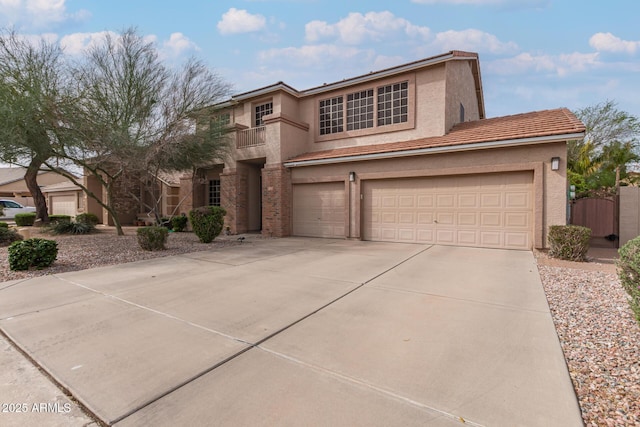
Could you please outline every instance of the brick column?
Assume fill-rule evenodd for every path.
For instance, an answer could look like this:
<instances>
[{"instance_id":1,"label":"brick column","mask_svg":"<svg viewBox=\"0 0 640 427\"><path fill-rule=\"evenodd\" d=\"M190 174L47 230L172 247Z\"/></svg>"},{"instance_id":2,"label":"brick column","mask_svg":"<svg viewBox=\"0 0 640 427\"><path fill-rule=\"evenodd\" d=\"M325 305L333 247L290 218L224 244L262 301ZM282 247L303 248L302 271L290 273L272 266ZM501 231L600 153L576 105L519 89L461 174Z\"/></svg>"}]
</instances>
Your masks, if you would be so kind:
<instances>
[{"instance_id":1,"label":"brick column","mask_svg":"<svg viewBox=\"0 0 640 427\"><path fill-rule=\"evenodd\" d=\"M236 234L245 233L248 228L247 205L247 174L237 170L234 170L220 174L221 190L221 206L225 209L227 213L225 217L225 228L228 226L232 234Z\"/></svg>"},{"instance_id":2,"label":"brick column","mask_svg":"<svg viewBox=\"0 0 640 427\"><path fill-rule=\"evenodd\" d=\"M291 216L291 180L290 171L281 165L267 165L262 171L262 234L266 236L279 237L285 237L291 234L290 226Z\"/></svg>"}]
</instances>

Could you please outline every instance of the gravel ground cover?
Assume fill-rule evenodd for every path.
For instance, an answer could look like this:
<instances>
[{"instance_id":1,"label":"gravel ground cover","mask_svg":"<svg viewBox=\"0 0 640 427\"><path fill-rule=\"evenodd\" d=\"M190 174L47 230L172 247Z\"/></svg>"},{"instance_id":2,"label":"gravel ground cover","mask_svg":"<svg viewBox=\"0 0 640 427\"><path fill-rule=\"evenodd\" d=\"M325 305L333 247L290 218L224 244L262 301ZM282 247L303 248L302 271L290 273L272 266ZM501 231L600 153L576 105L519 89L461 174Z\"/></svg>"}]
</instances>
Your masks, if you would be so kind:
<instances>
[{"instance_id":1,"label":"gravel ground cover","mask_svg":"<svg viewBox=\"0 0 640 427\"><path fill-rule=\"evenodd\" d=\"M621 285L612 265L602 265L575 263L546 263L539 260L539 271L556 328L582 412L585 426L640 426L640 329L627 302L627 295Z\"/></svg>"},{"instance_id":2,"label":"gravel ground cover","mask_svg":"<svg viewBox=\"0 0 640 427\"><path fill-rule=\"evenodd\" d=\"M620 285L613 265L590 263L571 263L549 260L544 253L536 253L538 267L551 312L583 415L585 426L640 426L640 327L633 317L627 302L627 295ZM210 244L201 244L193 233L170 233L166 251L147 252L140 249L136 240L135 229L128 229L125 236L115 236L112 230L106 229L94 234L75 236L51 236L34 229L32 235L58 241L59 252L57 261L49 269L24 272L9 271L6 247L0 247L0 281L5 281L128 262L206 250L212 250L241 243L234 237L220 237Z\"/></svg>"},{"instance_id":3,"label":"gravel ground cover","mask_svg":"<svg viewBox=\"0 0 640 427\"><path fill-rule=\"evenodd\" d=\"M48 234L34 227L30 230L31 236L54 240L58 241L58 257L52 266L44 270L13 271L9 269L7 247L0 247L0 282L98 267L199 251L212 250L241 243L234 237L220 236L210 243L206 244L200 243L197 237L191 232L175 233L170 233L167 245L167 250L150 252L142 250L137 243L136 228L125 228L125 236L116 236L112 228L99 229L98 232L85 235L54 235Z\"/></svg>"}]
</instances>

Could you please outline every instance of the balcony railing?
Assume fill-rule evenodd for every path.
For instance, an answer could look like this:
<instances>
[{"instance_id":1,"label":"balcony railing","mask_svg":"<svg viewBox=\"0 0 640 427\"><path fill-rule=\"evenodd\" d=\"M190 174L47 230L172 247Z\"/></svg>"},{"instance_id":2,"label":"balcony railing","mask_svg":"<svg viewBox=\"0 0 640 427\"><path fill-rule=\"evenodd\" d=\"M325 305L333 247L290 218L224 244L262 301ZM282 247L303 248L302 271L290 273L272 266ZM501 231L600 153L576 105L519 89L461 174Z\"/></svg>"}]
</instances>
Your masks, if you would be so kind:
<instances>
[{"instance_id":1,"label":"balcony railing","mask_svg":"<svg viewBox=\"0 0 640 427\"><path fill-rule=\"evenodd\" d=\"M253 147L265 144L266 138L266 128L263 126L242 130L237 131L236 136L236 145L238 149L242 148Z\"/></svg>"}]
</instances>

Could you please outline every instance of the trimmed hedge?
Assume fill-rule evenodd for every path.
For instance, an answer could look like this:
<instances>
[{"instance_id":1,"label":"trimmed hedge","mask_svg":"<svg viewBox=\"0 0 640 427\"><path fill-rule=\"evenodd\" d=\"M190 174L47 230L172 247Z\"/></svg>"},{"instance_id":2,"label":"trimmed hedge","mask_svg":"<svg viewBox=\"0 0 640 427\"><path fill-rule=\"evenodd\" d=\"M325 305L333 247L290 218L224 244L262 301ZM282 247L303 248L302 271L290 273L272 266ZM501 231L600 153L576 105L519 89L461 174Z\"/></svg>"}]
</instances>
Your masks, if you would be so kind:
<instances>
[{"instance_id":1,"label":"trimmed hedge","mask_svg":"<svg viewBox=\"0 0 640 427\"><path fill-rule=\"evenodd\" d=\"M57 257L58 251L57 242L50 240L38 238L33 238L15 242L10 245L8 249L9 255L9 264L11 270L27 270L32 267L39 269L48 267L54 262Z\"/></svg>"},{"instance_id":2,"label":"trimmed hedge","mask_svg":"<svg viewBox=\"0 0 640 427\"><path fill-rule=\"evenodd\" d=\"M53 215L49 215L49 220L51 224L53 224L61 222L71 222L71 216L69 215L55 214L51 214Z\"/></svg>"},{"instance_id":3,"label":"trimmed hedge","mask_svg":"<svg viewBox=\"0 0 640 427\"><path fill-rule=\"evenodd\" d=\"M16 214L14 219L16 223L17 226L31 226L35 223L36 217L36 213L19 213L17 214Z\"/></svg>"},{"instance_id":4,"label":"trimmed hedge","mask_svg":"<svg viewBox=\"0 0 640 427\"><path fill-rule=\"evenodd\" d=\"M23 236L18 233L16 229L0 226L0 246L6 246L16 241L23 240Z\"/></svg>"},{"instance_id":5,"label":"trimmed hedge","mask_svg":"<svg viewBox=\"0 0 640 427\"><path fill-rule=\"evenodd\" d=\"M88 224L94 226L94 227L98 224L99 220L98 216L92 213L84 213L76 216L75 221L78 223Z\"/></svg>"},{"instance_id":6,"label":"trimmed hedge","mask_svg":"<svg viewBox=\"0 0 640 427\"><path fill-rule=\"evenodd\" d=\"M7 222L4 222L0 221L0 228L8 228L9 226Z\"/></svg>"},{"instance_id":7,"label":"trimmed hedge","mask_svg":"<svg viewBox=\"0 0 640 427\"><path fill-rule=\"evenodd\" d=\"M555 225L549 227L548 237L550 245L549 256L560 259L574 261L585 261L590 241L591 233L591 229L586 227L571 225Z\"/></svg>"},{"instance_id":8,"label":"trimmed hedge","mask_svg":"<svg viewBox=\"0 0 640 427\"><path fill-rule=\"evenodd\" d=\"M137 239L140 247L144 250L150 251L165 250L168 237L168 230L166 227L158 226L151 226L147 227L141 227L137 229Z\"/></svg>"},{"instance_id":9,"label":"trimmed hedge","mask_svg":"<svg viewBox=\"0 0 640 427\"><path fill-rule=\"evenodd\" d=\"M637 321L640 323L640 237L637 237L629 241L619 249L619 258L617 262L618 272L618 276L624 289L630 295L629 303Z\"/></svg>"},{"instance_id":10,"label":"trimmed hedge","mask_svg":"<svg viewBox=\"0 0 640 427\"><path fill-rule=\"evenodd\" d=\"M180 216L176 216L171 219L171 223L173 231L178 232L183 232L186 228L188 223L188 219L186 215L185 216L184 214Z\"/></svg>"},{"instance_id":11,"label":"trimmed hedge","mask_svg":"<svg viewBox=\"0 0 640 427\"><path fill-rule=\"evenodd\" d=\"M207 206L197 208L189 212L189 221L194 232L202 243L209 243L215 239L221 232L223 227L226 211L224 208L215 206Z\"/></svg>"}]
</instances>

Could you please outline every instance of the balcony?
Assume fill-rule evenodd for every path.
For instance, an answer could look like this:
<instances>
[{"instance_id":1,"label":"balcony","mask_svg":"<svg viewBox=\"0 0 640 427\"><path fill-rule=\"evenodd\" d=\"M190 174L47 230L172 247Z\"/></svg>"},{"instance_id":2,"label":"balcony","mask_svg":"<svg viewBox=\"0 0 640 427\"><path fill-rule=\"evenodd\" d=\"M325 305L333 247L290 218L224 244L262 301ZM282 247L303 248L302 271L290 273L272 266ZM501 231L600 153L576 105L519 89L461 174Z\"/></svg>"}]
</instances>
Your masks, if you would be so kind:
<instances>
[{"instance_id":1,"label":"balcony","mask_svg":"<svg viewBox=\"0 0 640 427\"><path fill-rule=\"evenodd\" d=\"M259 146L265 144L266 140L266 130L265 126L260 126L258 127L241 130L236 131L236 145L237 149Z\"/></svg>"}]
</instances>

